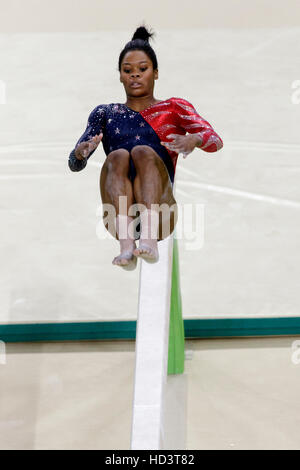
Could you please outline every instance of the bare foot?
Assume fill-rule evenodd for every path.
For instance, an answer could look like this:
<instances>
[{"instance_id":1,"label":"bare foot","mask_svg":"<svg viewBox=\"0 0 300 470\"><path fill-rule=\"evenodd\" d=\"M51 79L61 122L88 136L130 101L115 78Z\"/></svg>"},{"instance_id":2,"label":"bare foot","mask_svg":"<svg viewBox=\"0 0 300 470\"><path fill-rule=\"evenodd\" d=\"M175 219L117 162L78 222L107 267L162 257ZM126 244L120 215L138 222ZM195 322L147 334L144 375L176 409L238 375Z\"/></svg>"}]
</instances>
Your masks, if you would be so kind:
<instances>
[{"instance_id":1,"label":"bare foot","mask_svg":"<svg viewBox=\"0 0 300 470\"><path fill-rule=\"evenodd\" d=\"M135 249L133 252L134 255L143 259L149 263L156 263L159 259L158 244L157 240L159 223L159 216L158 212L147 208L141 212L140 216L141 224L141 231L139 243L139 248Z\"/></svg>"},{"instance_id":2,"label":"bare foot","mask_svg":"<svg viewBox=\"0 0 300 470\"><path fill-rule=\"evenodd\" d=\"M150 240L147 242L141 241L139 244L139 248L136 248L133 252L133 253L136 257L140 257L146 261L150 263L154 263L158 262L159 258L159 254L157 244L157 240Z\"/></svg>"},{"instance_id":3,"label":"bare foot","mask_svg":"<svg viewBox=\"0 0 300 470\"><path fill-rule=\"evenodd\" d=\"M129 228L130 224L133 220L133 218L126 215L118 214L116 221L116 228L118 235L120 243L120 255L114 258L112 264L119 266L127 270L135 270L137 263L137 259L133 253L134 249L136 248L136 244L132 233L129 233Z\"/></svg>"},{"instance_id":4,"label":"bare foot","mask_svg":"<svg viewBox=\"0 0 300 470\"><path fill-rule=\"evenodd\" d=\"M129 271L130 270L134 270L136 267L137 263L137 259L133 252L133 251L136 246L135 243L132 248L132 249L122 251L120 255L114 258L112 262L112 264L119 266Z\"/></svg>"}]
</instances>

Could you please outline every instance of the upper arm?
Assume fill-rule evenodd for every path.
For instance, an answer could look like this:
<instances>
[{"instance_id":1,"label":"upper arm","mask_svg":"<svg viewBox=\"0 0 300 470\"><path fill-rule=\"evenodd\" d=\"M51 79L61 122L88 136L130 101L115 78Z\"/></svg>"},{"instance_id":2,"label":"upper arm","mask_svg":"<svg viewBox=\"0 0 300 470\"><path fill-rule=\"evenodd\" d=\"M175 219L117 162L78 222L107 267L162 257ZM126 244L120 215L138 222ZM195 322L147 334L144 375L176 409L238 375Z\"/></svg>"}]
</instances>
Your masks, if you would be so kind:
<instances>
[{"instance_id":1,"label":"upper arm","mask_svg":"<svg viewBox=\"0 0 300 470\"><path fill-rule=\"evenodd\" d=\"M211 152L218 150L223 147L223 142L213 128L210 123L201 116L190 102L186 100L178 97L175 101L175 108L177 116L177 122L179 126L183 131L192 134L197 133L201 137L202 141L200 148L206 151Z\"/></svg>"}]
</instances>

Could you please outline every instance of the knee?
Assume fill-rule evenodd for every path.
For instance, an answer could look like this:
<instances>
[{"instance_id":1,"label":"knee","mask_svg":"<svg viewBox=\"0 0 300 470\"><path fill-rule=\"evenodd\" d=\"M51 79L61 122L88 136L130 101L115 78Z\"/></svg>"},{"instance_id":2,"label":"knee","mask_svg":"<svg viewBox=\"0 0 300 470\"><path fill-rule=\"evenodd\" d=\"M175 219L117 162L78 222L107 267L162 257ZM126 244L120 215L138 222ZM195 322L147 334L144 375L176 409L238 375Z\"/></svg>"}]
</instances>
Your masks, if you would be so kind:
<instances>
[{"instance_id":1,"label":"knee","mask_svg":"<svg viewBox=\"0 0 300 470\"><path fill-rule=\"evenodd\" d=\"M130 155L128 151L125 149L116 149L108 154L107 159L107 164L108 170L113 171L119 170L123 171L124 170L128 170L129 160Z\"/></svg>"},{"instance_id":2,"label":"knee","mask_svg":"<svg viewBox=\"0 0 300 470\"><path fill-rule=\"evenodd\" d=\"M150 147L146 145L137 145L132 148L131 152L131 156L134 162L134 163L138 163L141 158L144 160L151 160L155 159L155 155L153 149Z\"/></svg>"}]
</instances>

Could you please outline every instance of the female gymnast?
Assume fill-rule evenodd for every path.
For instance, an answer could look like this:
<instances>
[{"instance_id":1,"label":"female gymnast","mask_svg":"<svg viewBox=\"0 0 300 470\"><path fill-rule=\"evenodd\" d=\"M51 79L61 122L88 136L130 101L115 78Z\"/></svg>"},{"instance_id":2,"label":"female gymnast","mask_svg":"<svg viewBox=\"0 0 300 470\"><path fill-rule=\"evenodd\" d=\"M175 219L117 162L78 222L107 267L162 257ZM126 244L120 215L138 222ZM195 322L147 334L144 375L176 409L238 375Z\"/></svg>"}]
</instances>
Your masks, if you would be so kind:
<instances>
[{"instance_id":1,"label":"female gymnast","mask_svg":"<svg viewBox=\"0 0 300 470\"><path fill-rule=\"evenodd\" d=\"M127 99L125 103L100 104L90 113L85 131L76 144L69 157L69 168L73 171L79 171L83 169L101 141L107 157L102 167L100 178L100 191L103 204L111 204L114 209L113 231L110 222L106 222L105 210L103 216L104 226L120 243L120 254L111 262L127 270L135 269L138 256L151 263L157 262L159 257L157 243L172 233L177 221L177 207L173 192L174 178L178 154L182 153L184 158L197 147L207 152L214 152L222 148L223 142L209 123L200 116L191 103L184 99L173 97L163 100L155 99L153 95L155 81L158 77L158 67L156 55L149 42L149 38L153 36L145 26L139 26L120 54L118 67L120 74L120 81L124 87ZM167 216L162 217L162 213L158 208L163 204L168 206ZM129 211L130 207L138 205L139 216ZM125 196L126 207L120 205L120 196ZM139 239L138 249L134 242ZM166 232L166 224L170 228Z\"/></svg>"}]
</instances>

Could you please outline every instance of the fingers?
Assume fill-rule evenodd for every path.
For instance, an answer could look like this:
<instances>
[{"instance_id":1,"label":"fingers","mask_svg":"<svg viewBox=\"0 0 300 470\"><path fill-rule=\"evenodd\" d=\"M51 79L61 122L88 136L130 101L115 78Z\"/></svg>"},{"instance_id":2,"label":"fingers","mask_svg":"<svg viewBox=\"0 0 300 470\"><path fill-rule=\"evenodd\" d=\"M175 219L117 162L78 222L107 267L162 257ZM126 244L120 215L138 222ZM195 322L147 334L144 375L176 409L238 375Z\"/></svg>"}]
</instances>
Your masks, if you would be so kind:
<instances>
[{"instance_id":1,"label":"fingers","mask_svg":"<svg viewBox=\"0 0 300 470\"><path fill-rule=\"evenodd\" d=\"M95 136L99 142L102 140L103 134L101 131L99 134Z\"/></svg>"},{"instance_id":2,"label":"fingers","mask_svg":"<svg viewBox=\"0 0 300 470\"><path fill-rule=\"evenodd\" d=\"M78 155L79 159L83 159L88 157L91 151L95 149L99 144L103 137L103 133L101 131L100 134L93 136L90 140L82 142L78 145L79 149L78 150Z\"/></svg>"},{"instance_id":3,"label":"fingers","mask_svg":"<svg viewBox=\"0 0 300 470\"><path fill-rule=\"evenodd\" d=\"M94 136L92 140L93 140L98 143L100 143L101 139L102 140L103 135L102 131L101 133L97 135L97 134Z\"/></svg>"},{"instance_id":4,"label":"fingers","mask_svg":"<svg viewBox=\"0 0 300 470\"><path fill-rule=\"evenodd\" d=\"M95 136L91 138L89 142L93 144L97 144L95 145L98 146L102 139L103 135L103 133L98 134L100 135L95 135Z\"/></svg>"},{"instance_id":5,"label":"fingers","mask_svg":"<svg viewBox=\"0 0 300 470\"><path fill-rule=\"evenodd\" d=\"M166 142L160 142L161 144L171 151L173 151L179 154L182 153L184 159L185 158L192 152L186 151L186 148L181 145L176 145L172 143Z\"/></svg>"},{"instance_id":6,"label":"fingers","mask_svg":"<svg viewBox=\"0 0 300 470\"><path fill-rule=\"evenodd\" d=\"M97 134L92 137L87 141L85 142L92 143L90 142L95 142L99 143L102 139L103 135L103 133L100 133L100 134L97 135Z\"/></svg>"},{"instance_id":7,"label":"fingers","mask_svg":"<svg viewBox=\"0 0 300 470\"><path fill-rule=\"evenodd\" d=\"M103 133L98 134L100 135L96 135L92 137L88 142L87 140L88 148L88 153L89 153L93 150L97 148L102 139L103 135Z\"/></svg>"},{"instance_id":8,"label":"fingers","mask_svg":"<svg viewBox=\"0 0 300 470\"><path fill-rule=\"evenodd\" d=\"M161 142L162 146L163 145L168 149L172 151L178 152L184 149L179 145L172 142Z\"/></svg>"},{"instance_id":9,"label":"fingers","mask_svg":"<svg viewBox=\"0 0 300 470\"><path fill-rule=\"evenodd\" d=\"M172 138L174 139L170 142L166 141L167 142L161 142L161 144L165 146L167 148L172 151L179 152L184 149L182 142L184 136L176 134L170 134L166 137L168 138Z\"/></svg>"},{"instance_id":10,"label":"fingers","mask_svg":"<svg viewBox=\"0 0 300 470\"><path fill-rule=\"evenodd\" d=\"M179 134L169 134L166 138L173 138L173 140L169 142L167 141L163 142L163 141L159 142L169 150L175 152L179 154L182 153L184 159L185 158L190 154L193 149L191 148L190 147L189 142L187 136L186 136Z\"/></svg>"},{"instance_id":11,"label":"fingers","mask_svg":"<svg viewBox=\"0 0 300 470\"><path fill-rule=\"evenodd\" d=\"M166 137L170 138L169 137L173 138L172 137L176 140L178 137L185 137L183 135L179 134L170 134Z\"/></svg>"},{"instance_id":12,"label":"fingers","mask_svg":"<svg viewBox=\"0 0 300 470\"><path fill-rule=\"evenodd\" d=\"M88 152L89 146L88 142L83 142L79 144L77 148L78 158L78 159L83 160L88 155L89 151Z\"/></svg>"}]
</instances>

